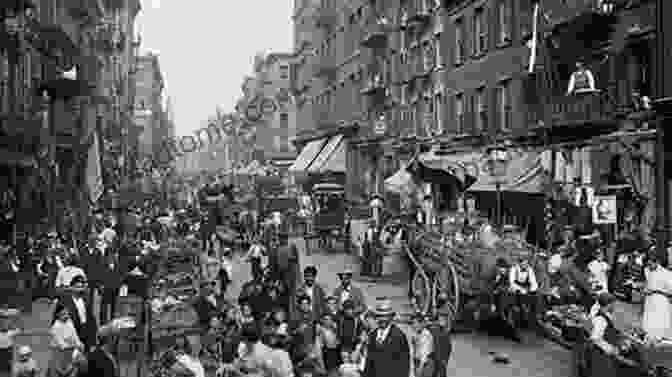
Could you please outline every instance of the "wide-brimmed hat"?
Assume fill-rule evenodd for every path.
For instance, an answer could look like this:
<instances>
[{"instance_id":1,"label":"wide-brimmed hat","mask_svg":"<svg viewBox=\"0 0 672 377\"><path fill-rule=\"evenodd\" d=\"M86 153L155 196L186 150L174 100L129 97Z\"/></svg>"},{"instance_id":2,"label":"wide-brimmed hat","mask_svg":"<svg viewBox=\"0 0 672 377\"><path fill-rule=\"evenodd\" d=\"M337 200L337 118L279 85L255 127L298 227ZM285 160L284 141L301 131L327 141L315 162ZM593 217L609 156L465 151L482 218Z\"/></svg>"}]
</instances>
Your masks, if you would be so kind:
<instances>
[{"instance_id":1,"label":"wide-brimmed hat","mask_svg":"<svg viewBox=\"0 0 672 377\"><path fill-rule=\"evenodd\" d=\"M391 300L386 297L377 298L375 307L373 311L373 315L377 317L393 317L397 313L393 310Z\"/></svg>"}]
</instances>

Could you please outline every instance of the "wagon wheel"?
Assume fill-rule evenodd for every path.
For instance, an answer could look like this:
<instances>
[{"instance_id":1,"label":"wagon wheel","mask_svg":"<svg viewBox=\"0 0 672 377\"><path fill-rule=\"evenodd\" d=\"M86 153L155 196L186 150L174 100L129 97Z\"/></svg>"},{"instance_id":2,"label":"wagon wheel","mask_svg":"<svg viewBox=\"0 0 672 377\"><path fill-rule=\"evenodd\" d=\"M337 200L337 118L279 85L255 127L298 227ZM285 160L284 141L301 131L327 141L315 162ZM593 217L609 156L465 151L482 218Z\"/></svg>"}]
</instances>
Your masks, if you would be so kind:
<instances>
[{"instance_id":1,"label":"wagon wheel","mask_svg":"<svg viewBox=\"0 0 672 377\"><path fill-rule=\"evenodd\" d=\"M414 301L415 309L420 312L427 313L430 309L432 301L432 295L430 279L422 268L418 268L414 274L411 283L412 300Z\"/></svg>"},{"instance_id":2,"label":"wagon wheel","mask_svg":"<svg viewBox=\"0 0 672 377\"><path fill-rule=\"evenodd\" d=\"M453 264L450 260L447 260L445 268L439 270L434 276L432 287L433 296L433 309L437 309L438 297L440 294L444 294L448 297L447 304L450 304L455 312L459 309L460 301L459 277Z\"/></svg>"}]
</instances>

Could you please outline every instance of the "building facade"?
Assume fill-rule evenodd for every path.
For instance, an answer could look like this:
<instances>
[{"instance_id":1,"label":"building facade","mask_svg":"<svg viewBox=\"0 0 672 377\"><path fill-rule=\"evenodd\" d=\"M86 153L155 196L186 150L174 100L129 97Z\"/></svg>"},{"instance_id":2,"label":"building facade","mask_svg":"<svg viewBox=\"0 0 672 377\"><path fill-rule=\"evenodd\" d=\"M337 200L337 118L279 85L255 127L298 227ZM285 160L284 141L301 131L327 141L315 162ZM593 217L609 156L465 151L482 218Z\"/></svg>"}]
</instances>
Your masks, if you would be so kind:
<instances>
[{"instance_id":1,"label":"building facade","mask_svg":"<svg viewBox=\"0 0 672 377\"><path fill-rule=\"evenodd\" d=\"M166 135L162 130L163 97L164 84L159 62L159 56L152 53L148 53L137 57L136 67L137 71L135 75L135 106L134 121L142 130L139 136L139 150L140 156L151 158L155 153L159 153L158 148Z\"/></svg>"},{"instance_id":2,"label":"building facade","mask_svg":"<svg viewBox=\"0 0 672 377\"><path fill-rule=\"evenodd\" d=\"M89 170L88 156L95 152L98 157L104 150L96 151L90 146L107 131L105 119L112 118L114 94L109 91L111 84L104 73L109 70L109 56L124 48L121 39L125 34L119 30L113 16L118 8L128 10L127 26L131 24L140 7L138 1L64 2L49 0L3 2L0 6L0 16L4 26L0 32L0 105L2 136L3 165L5 181L2 190L6 193L3 207L17 214L11 221L11 231L3 234L6 239L9 233L17 240L27 234L43 231L44 225L74 232L85 231L92 191L99 193L100 185L87 184L99 180L100 168L96 173ZM121 108L117 112L128 111Z\"/></svg>"}]
</instances>

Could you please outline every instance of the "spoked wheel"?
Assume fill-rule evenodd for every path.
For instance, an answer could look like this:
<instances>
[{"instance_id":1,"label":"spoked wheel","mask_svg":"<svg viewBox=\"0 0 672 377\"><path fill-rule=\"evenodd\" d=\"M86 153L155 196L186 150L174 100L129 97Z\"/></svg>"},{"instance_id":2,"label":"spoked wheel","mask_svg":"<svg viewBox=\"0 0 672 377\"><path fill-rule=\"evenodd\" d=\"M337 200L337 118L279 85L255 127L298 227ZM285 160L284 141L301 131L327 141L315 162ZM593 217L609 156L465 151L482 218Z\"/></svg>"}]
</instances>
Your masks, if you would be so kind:
<instances>
[{"instance_id":1,"label":"spoked wheel","mask_svg":"<svg viewBox=\"0 0 672 377\"><path fill-rule=\"evenodd\" d=\"M426 273L421 269L417 269L411 281L411 289L412 295L411 299L414 301L415 309L423 313L427 313L431 307L432 301L431 287L430 280Z\"/></svg>"},{"instance_id":2,"label":"spoked wheel","mask_svg":"<svg viewBox=\"0 0 672 377\"><path fill-rule=\"evenodd\" d=\"M446 266L438 271L434 277L432 288L433 296L433 303L434 309L438 309L437 304L440 304L439 296L445 296L447 300L445 305L450 304L456 314L460 304L460 300L459 279L454 265L449 261L447 261Z\"/></svg>"}]
</instances>

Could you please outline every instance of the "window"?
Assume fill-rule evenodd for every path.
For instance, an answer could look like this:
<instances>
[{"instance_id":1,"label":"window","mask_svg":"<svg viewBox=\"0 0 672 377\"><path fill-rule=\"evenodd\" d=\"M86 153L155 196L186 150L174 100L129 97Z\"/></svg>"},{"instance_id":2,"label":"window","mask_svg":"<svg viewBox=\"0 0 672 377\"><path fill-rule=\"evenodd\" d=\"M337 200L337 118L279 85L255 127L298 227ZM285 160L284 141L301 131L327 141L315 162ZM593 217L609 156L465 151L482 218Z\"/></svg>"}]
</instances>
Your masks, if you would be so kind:
<instances>
[{"instance_id":1,"label":"window","mask_svg":"<svg viewBox=\"0 0 672 377\"><path fill-rule=\"evenodd\" d=\"M461 94L455 96L455 106L454 108L455 112L455 116L456 130L459 135L465 131L464 124L464 96Z\"/></svg>"},{"instance_id":2,"label":"window","mask_svg":"<svg viewBox=\"0 0 672 377\"><path fill-rule=\"evenodd\" d=\"M475 10L474 19L474 53L478 55L486 51L487 47L487 24L486 13L484 8L479 8Z\"/></svg>"},{"instance_id":3,"label":"window","mask_svg":"<svg viewBox=\"0 0 672 377\"><path fill-rule=\"evenodd\" d=\"M499 129L503 131L511 130L511 124L512 102L510 90L510 81L504 81L499 86L496 91L497 103L498 107L497 109L499 124Z\"/></svg>"},{"instance_id":4,"label":"window","mask_svg":"<svg viewBox=\"0 0 672 377\"><path fill-rule=\"evenodd\" d=\"M280 79L285 80L289 79L289 66L287 65L281 65L279 69L280 69Z\"/></svg>"},{"instance_id":5,"label":"window","mask_svg":"<svg viewBox=\"0 0 672 377\"><path fill-rule=\"evenodd\" d=\"M462 64L464 60L465 54L465 39L466 35L464 27L464 23L462 19L458 19L455 23L455 59L454 64Z\"/></svg>"},{"instance_id":6,"label":"window","mask_svg":"<svg viewBox=\"0 0 672 377\"><path fill-rule=\"evenodd\" d=\"M287 113L281 113L279 117L280 123L280 129L285 129L285 130L289 128L289 118Z\"/></svg>"},{"instance_id":7,"label":"window","mask_svg":"<svg viewBox=\"0 0 672 377\"><path fill-rule=\"evenodd\" d=\"M502 45L511 41L511 22L512 16L510 0L500 0L498 4L498 18L499 34L499 38L498 42Z\"/></svg>"},{"instance_id":8,"label":"window","mask_svg":"<svg viewBox=\"0 0 672 377\"><path fill-rule=\"evenodd\" d=\"M482 131L487 130L487 116L486 101L485 90L482 88L476 91L474 99L475 123L476 131Z\"/></svg>"}]
</instances>

